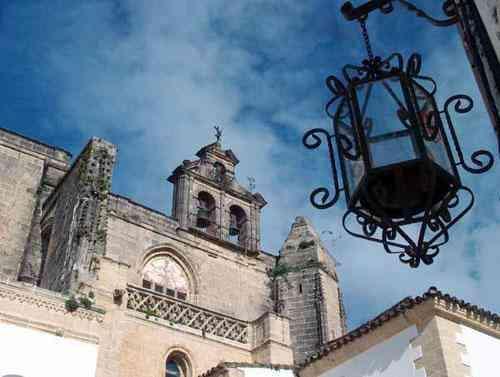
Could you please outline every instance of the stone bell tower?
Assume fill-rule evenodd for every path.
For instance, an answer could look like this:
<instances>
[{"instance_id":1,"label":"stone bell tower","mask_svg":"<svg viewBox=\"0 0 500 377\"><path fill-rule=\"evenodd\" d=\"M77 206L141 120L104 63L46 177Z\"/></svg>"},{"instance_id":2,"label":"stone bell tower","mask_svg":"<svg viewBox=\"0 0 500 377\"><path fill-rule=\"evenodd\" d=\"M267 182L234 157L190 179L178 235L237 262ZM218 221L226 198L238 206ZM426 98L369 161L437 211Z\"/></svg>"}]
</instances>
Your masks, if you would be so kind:
<instances>
[{"instance_id":1,"label":"stone bell tower","mask_svg":"<svg viewBox=\"0 0 500 377\"><path fill-rule=\"evenodd\" d=\"M290 330L294 353L295 363L300 363L326 343L341 336L346 332L345 315L339 283L334 262L323 245L317 233L308 220L303 217L297 217L281 250L278 265L283 272L278 281L278 296L281 312L290 319Z\"/></svg>"},{"instance_id":2,"label":"stone bell tower","mask_svg":"<svg viewBox=\"0 0 500 377\"><path fill-rule=\"evenodd\" d=\"M221 145L218 141L202 148L195 155L199 158L195 160L185 160L181 165L177 167L168 179L174 185L173 196L172 214L179 222L183 228L214 240L227 241L247 251L258 251L260 247L260 211L267 203L259 193L252 193L238 183L235 177L235 168L239 161L231 149L223 150Z\"/></svg>"}]
</instances>

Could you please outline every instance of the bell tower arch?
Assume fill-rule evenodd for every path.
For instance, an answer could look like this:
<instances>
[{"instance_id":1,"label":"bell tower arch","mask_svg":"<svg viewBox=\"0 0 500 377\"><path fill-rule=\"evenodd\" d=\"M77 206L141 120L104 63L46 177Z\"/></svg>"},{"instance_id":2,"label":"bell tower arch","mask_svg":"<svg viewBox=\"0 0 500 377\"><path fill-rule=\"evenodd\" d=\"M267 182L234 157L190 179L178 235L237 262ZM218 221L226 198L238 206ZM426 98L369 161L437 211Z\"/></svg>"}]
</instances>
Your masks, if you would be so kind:
<instances>
[{"instance_id":1,"label":"bell tower arch","mask_svg":"<svg viewBox=\"0 0 500 377\"><path fill-rule=\"evenodd\" d=\"M184 160L182 164L176 168L168 179L174 186L173 195L172 216L178 220L182 228L198 233L212 239L228 242L248 251L258 251L260 247L260 216L261 210L267 203L260 193L253 193L238 183L235 174L235 169L239 161L235 155L230 149L224 150L219 141L201 148L196 154L197 160Z\"/></svg>"}]
</instances>

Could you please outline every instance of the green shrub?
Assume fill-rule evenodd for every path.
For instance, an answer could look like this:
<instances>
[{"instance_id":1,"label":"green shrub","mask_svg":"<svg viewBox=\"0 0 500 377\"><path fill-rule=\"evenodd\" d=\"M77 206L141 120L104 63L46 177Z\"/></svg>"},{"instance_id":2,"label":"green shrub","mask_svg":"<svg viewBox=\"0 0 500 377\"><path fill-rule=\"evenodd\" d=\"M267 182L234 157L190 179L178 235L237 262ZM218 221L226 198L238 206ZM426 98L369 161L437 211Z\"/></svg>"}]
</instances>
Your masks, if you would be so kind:
<instances>
[{"instance_id":1,"label":"green shrub","mask_svg":"<svg viewBox=\"0 0 500 377\"><path fill-rule=\"evenodd\" d=\"M79 306L79 304L77 300L76 300L74 296L72 296L66 300L65 303L65 307L68 312L73 312L77 310Z\"/></svg>"},{"instance_id":2,"label":"green shrub","mask_svg":"<svg viewBox=\"0 0 500 377\"><path fill-rule=\"evenodd\" d=\"M92 305L92 301L87 297L83 296L82 295L79 299L80 304L86 309L91 309Z\"/></svg>"}]
</instances>

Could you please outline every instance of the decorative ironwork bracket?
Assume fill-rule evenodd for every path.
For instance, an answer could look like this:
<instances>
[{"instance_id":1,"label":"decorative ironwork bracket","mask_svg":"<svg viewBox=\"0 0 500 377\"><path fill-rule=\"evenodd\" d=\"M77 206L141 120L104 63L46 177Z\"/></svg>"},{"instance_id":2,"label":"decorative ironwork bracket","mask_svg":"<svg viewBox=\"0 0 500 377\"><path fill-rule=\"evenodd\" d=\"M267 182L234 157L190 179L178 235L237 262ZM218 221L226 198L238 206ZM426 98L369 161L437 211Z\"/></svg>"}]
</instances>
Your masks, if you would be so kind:
<instances>
[{"instance_id":1,"label":"decorative ironwork bracket","mask_svg":"<svg viewBox=\"0 0 500 377\"><path fill-rule=\"evenodd\" d=\"M442 27L450 26L458 22L458 13L455 2L452 0L445 0L443 4L443 11L448 18L446 19L437 19L432 17L407 0L371 0L355 8L350 1L343 4L341 11L345 18L349 21L358 21L365 20L372 11L379 10L384 14L389 14L394 10L393 6L393 2L398 2L410 11L415 13L417 17L420 17L425 19L435 26Z\"/></svg>"},{"instance_id":2,"label":"decorative ironwork bracket","mask_svg":"<svg viewBox=\"0 0 500 377\"><path fill-rule=\"evenodd\" d=\"M345 83L334 76L329 76L326 81L327 86L333 95L326 105L326 112L333 122L333 133L321 128L315 128L304 133L303 145L310 150L326 145L330 163L332 184L328 187L318 187L310 194L310 201L315 208L328 209L337 202L342 192L346 193L348 208L342 219L344 229L352 236L382 244L387 253L398 255L400 261L414 268L422 264L431 265L441 249L450 239L449 231L474 205L474 194L470 189L462 185L457 167L460 167L472 174L480 174L492 169L494 162L494 158L490 151L480 149L473 152L469 157L465 156L456 133L452 115L469 113L473 108L473 99L464 94L449 96L441 110L435 102L432 110L426 113L426 123L407 124L407 127L420 127L422 143L439 142L447 157L446 161L438 158L438 154L433 154L432 148L423 148L422 153L429 161L433 160L431 166L440 161L438 166L452 173L456 180L446 189L447 193L438 201L433 200L437 179L437 169L428 167L425 172L426 201L419 212L395 216L386 212L366 193L367 187L360 184L353 189L363 190L364 203L357 197L355 201L350 200L349 182L345 170L345 161L361 161L363 156L369 156L369 149L362 145L362 137L370 135L373 124L370 122L362 125L363 129L349 138L347 129L353 125L344 123L343 119L349 115L349 119L354 118L351 111L358 111L361 117L365 117L364 112L365 104L358 108L348 107L346 112L346 103L353 100L350 94L359 82L364 83L387 80L392 75L403 75L417 87L425 88L425 93L433 99L438 87L433 79L420 74L422 63L420 55L414 53L405 64L401 54L395 53L384 59L378 57L364 60L361 66L345 65L342 71ZM341 168L340 175L337 169L336 156ZM371 172L366 169L361 174L365 177ZM404 118L398 111L398 117ZM366 95L370 95L370 88Z\"/></svg>"}]
</instances>

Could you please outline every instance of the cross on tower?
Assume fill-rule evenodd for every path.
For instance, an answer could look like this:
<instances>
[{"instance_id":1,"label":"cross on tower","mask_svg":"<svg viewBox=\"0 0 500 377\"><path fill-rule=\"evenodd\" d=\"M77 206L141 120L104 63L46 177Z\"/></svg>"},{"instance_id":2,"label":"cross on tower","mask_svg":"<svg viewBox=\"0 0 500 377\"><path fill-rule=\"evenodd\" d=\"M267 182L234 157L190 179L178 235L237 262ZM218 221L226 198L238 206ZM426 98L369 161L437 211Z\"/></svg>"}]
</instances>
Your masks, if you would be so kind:
<instances>
[{"instance_id":1,"label":"cross on tower","mask_svg":"<svg viewBox=\"0 0 500 377\"><path fill-rule=\"evenodd\" d=\"M214 128L216 132L215 137L216 135L216 142L219 143L221 141L222 137L222 129L218 126L214 126Z\"/></svg>"}]
</instances>

